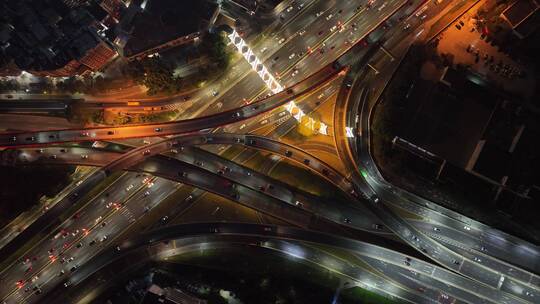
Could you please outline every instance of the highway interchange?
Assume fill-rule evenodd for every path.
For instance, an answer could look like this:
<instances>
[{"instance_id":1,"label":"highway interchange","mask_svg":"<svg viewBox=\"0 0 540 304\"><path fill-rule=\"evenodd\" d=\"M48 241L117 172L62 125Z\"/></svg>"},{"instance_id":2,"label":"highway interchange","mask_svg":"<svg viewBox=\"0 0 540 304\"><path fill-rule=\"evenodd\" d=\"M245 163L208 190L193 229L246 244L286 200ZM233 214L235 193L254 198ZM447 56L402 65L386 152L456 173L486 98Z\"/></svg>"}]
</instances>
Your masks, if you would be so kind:
<instances>
[{"instance_id":1,"label":"highway interchange","mask_svg":"<svg viewBox=\"0 0 540 304\"><path fill-rule=\"evenodd\" d=\"M218 81L194 95L194 100L209 100L206 107L187 111L186 115L195 115L199 118L164 124L143 126L12 133L0 136L0 146L21 148L17 153L7 150L2 153L17 162L56 163L71 163L105 167L95 173L96 178L85 179L73 192L82 196L84 185L96 185L113 172L127 170L152 174L126 173L55 228L10 266L0 272L2 283L0 294L5 303L34 302L44 294L65 282L66 278L79 276L78 268L91 269L84 263L104 250L103 256L115 254L115 237L137 225L138 221L180 187L177 182L198 187L303 228L309 228L314 214L334 223L396 240L388 228L420 253L448 268L474 280L468 279L441 268L436 269L460 282L452 288L438 284L434 278L410 278L411 271L421 272L422 267L436 267L416 258L421 266L408 262L402 254L388 265L375 261L381 254L361 258L399 285L397 295L413 303L440 301L441 294L468 303L526 303L540 297L538 272L539 268L537 247L427 202L384 183L361 142L369 132L358 130L362 136L350 138L344 134L346 128L338 123L333 124L336 141L346 138L342 144L337 144L340 159L350 168L366 168L367 177L354 170L343 174L305 151L279 142L295 123L288 113L282 120L278 107L294 97L307 114L317 110L312 101L325 102L332 95L337 95L337 106L343 106L348 116L337 120L355 130L358 109L369 96L366 83L377 83L372 79L366 82L365 63L345 69L332 63L359 41L357 53L365 55L369 48L378 49L365 37L406 1L390 1L381 9L377 9L378 1L370 10L363 6L358 10L356 1L306 1L306 5L296 13L284 28L270 34L255 48L282 84L290 89L264 99L269 92L255 72L249 70L249 65L241 60L234 66L229 79ZM349 205L339 206L331 202L323 202L300 191L247 168L212 153L196 150L191 145L210 145L213 153L224 153L229 145L242 145L245 149L243 159L248 159L253 148L291 159L299 166L304 166L341 189L350 200ZM138 147L120 157L118 152L66 145L61 147L37 147L55 143L124 139L133 138L129 143ZM180 136L144 146L137 137L172 135L219 127L230 133L250 133L260 129L263 120L269 125L274 124L266 133L275 139L255 135L210 133ZM402 22L395 26L394 42L416 34L411 31L403 31ZM255 120L263 113L272 110L278 111L274 119ZM379 52L370 56L372 62L382 62L386 55ZM395 214L398 208L414 215L406 219ZM329 31L339 20L347 29ZM349 277L358 277L358 272L344 271ZM68 195L64 207L76 199ZM246 104L246 100L258 99L257 103ZM361 109L359 115L370 115ZM167 151L167 156L154 156ZM501 282L501 273L507 278ZM342 149L355 150L355 154ZM420 289L419 285L432 287ZM387 42L387 49L394 48ZM23 286L15 285L22 280ZM185 196L188 201L196 199Z\"/></svg>"}]
</instances>

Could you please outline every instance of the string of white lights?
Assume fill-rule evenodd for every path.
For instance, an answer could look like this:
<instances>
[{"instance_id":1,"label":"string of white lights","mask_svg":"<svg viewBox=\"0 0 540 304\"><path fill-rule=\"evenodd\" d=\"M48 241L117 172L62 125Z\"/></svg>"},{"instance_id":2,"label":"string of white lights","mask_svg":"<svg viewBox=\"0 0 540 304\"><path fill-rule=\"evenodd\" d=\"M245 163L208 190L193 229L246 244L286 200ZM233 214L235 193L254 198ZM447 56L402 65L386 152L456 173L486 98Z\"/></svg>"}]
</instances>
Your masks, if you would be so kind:
<instances>
[{"instance_id":1,"label":"string of white lights","mask_svg":"<svg viewBox=\"0 0 540 304\"><path fill-rule=\"evenodd\" d=\"M282 91L283 88L272 75L264 65L235 30L228 36L229 39L263 81L266 85L274 94ZM328 135L328 126L322 122L316 122L313 118L308 116L307 121L303 124L311 130L315 131L320 134ZM285 107L288 112L300 123L306 115L296 104L294 100L291 100Z\"/></svg>"}]
</instances>

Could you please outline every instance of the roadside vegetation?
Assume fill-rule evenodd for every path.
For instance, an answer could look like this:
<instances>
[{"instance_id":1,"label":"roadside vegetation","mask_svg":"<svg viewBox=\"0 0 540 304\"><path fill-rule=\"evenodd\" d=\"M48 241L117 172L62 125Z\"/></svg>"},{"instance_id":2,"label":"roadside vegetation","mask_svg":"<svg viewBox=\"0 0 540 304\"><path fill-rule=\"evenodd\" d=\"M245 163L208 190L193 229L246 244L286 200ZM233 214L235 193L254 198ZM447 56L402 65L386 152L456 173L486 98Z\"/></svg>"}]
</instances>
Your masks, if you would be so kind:
<instances>
[{"instance_id":1,"label":"roadside vegetation","mask_svg":"<svg viewBox=\"0 0 540 304\"><path fill-rule=\"evenodd\" d=\"M228 67L231 58L231 54L227 48L226 36L220 34L207 34L203 39L202 43L195 49L196 57L207 57L209 64L198 68L197 72L186 77L176 76L174 72L177 67L166 58L159 56L154 56L135 61L129 63L124 72L127 77L134 80L138 84L143 85L148 88L147 95L153 95L160 94L173 95L184 91L188 91L196 88L206 81L219 75Z\"/></svg>"}]
</instances>

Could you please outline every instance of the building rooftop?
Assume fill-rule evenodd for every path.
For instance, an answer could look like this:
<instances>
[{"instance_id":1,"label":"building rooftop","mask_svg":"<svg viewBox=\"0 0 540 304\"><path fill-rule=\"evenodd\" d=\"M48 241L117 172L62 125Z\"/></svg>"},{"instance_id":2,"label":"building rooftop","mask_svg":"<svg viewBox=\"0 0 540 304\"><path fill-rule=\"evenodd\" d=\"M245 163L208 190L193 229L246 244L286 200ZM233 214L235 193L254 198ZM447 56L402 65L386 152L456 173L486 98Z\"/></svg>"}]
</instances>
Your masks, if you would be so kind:
<instances>
[{"instance_id":1,"label":"building rooftop","mask_svg":"<svg viewBox=\"0 0 540 304\"><path fill-rule=\"evenodd\" d=\"M517 26L524 21L530 16L537 10L538 10L538 6L534 0L520 0L516 1L510 6L501 14L506 18L513 28Z\"/></svg>"}]
</instances>

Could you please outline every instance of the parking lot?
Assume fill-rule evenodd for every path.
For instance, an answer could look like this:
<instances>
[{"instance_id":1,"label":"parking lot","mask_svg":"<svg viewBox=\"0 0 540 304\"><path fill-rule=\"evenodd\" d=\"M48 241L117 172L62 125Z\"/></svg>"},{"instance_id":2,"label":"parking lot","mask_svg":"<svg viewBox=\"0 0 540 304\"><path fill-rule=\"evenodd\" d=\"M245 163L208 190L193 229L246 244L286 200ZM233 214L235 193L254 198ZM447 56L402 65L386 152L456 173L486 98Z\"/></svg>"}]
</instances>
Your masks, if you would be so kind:
<instances>
[{"instance_id":1,"label":"parking lot","mask_svg":"<svg viewBox=\"0 0 540 304\"><path fill-rule=\"evenodd\" d=\"M480 2L438 36L439 42L437 50L439 54L452 54L454 65L462 64L469 67L475 72L492 82L501 86L507 91L515 93L526 97L531 96L534 90L534 81L532 81L531 72L523 65L501 52L497 46L491 44L485 33L479 32L475 27L475 21L473 18L477 10L483 2Z\"/></svg>"}]
</instances>

